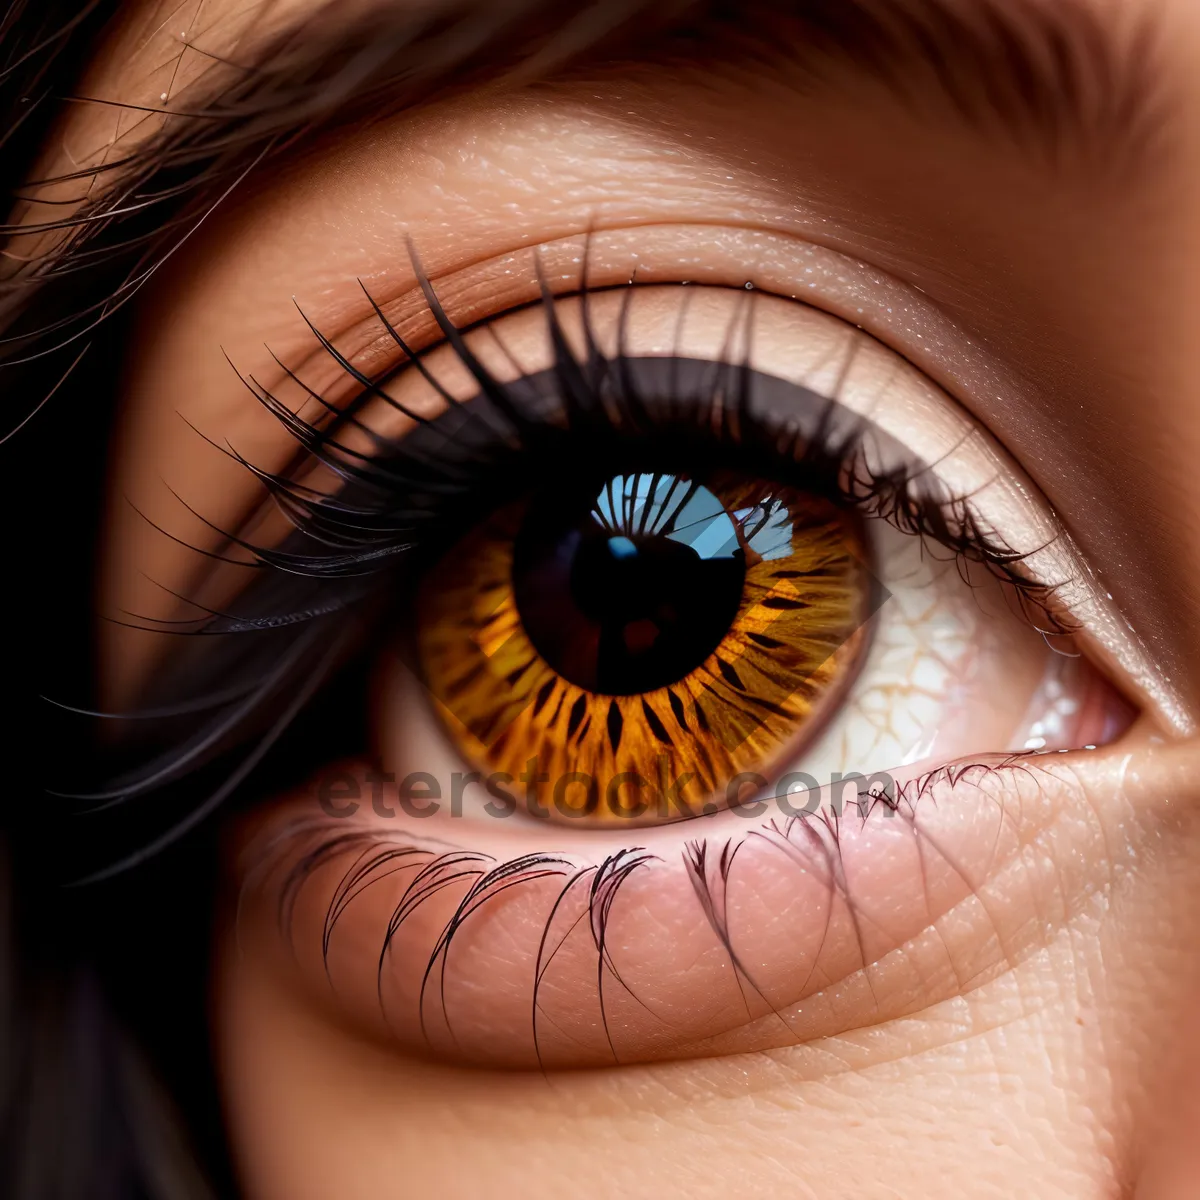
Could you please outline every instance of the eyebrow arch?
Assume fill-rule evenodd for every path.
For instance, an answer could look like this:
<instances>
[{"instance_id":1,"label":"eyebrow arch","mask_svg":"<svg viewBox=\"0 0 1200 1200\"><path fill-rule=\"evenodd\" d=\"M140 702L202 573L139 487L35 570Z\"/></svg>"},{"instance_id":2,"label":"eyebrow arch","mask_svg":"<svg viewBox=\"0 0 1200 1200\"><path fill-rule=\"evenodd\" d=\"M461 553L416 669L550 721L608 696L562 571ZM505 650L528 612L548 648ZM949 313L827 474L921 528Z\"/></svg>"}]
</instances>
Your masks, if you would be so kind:
<instances>
[{"instance_id":1,"label":"eyebrow arch","mask_svg":"<svg viewBox=\"0 0 1200 1200\"><path fill-rule=\"evenodd\" d=\"M422 107L457 93L647 68L692 71L768 69L800 90L879 87L927 120L960 120L985 137L1007 137L1054 169L1081 169L1107 179L1135 179L1167 126L1157 62L1158 31L1147 9L1134 19L1103 18L1090 0L563 0L429 0L414 6L392 0L362 0L349 18L342 0L326 0L237 65L221 59L168 110L161 132L113 153L102 168L80 169L69 177L90 183L102 172L107 186L93 188L90 202L40 226L12 218L0 237L60 230L45 256L0 280L0 377L37 398L19 365L67 352L122 306L219 203L272 162L339 127ZM24 190L54 181L34 179Z\"/></svg>"},{"instance_id":2,"label":"eyebrow arch","mask_svg":"<svg viewBox=\"0 0 1200 1200\"><path fill-rule=\"evenodd\" d=\"M955 115L983 136L1005 136L1052 168L1074 168L1118 178L1159 148L1168 125L1158 53L1160 32L1150 10L1119 18L1086 0L767 0L761 3L712 5L732 11L723 21L711 20L714 50L727 58L771 63L801 86L876 85L928 121Z\"/></svg>"},{"instance_id":3,"label":"eyebrow arch","mask_svg":"<svg viewBox=\"0 0 1200 1200\"><path fill-rule=\"evenodd\" d=\"M359 111L366 98L393 109L387 90L397 88L406 103L430 103L470 80L517 83L549 79L582 65L730 68L768 63L802 85L819 86L851 81L875 83L928 116L956 114L981 131L1008 133L1021 143L1096 166L1123 169L1155 144L1165 122L1156 22L1149 8L1131 18L1100 11L1094 0L593 0L431 0L414 10L395 0L366 0L352 20L338 14L338 0L324 0L252 55L242 83L194 108L143 109L171 115L174 125L191 120L235 127L257 122L279 134L290 124L298 129ZM420 46L429 57L415 70L413 49ZM214 60L213 66L240 69L230 60ZM204 52L188 42L179 54ZM413 84L422 82L429 88L419 97ZM67 100L101 102L81 95Z\"/></svg>"}]
</instances>

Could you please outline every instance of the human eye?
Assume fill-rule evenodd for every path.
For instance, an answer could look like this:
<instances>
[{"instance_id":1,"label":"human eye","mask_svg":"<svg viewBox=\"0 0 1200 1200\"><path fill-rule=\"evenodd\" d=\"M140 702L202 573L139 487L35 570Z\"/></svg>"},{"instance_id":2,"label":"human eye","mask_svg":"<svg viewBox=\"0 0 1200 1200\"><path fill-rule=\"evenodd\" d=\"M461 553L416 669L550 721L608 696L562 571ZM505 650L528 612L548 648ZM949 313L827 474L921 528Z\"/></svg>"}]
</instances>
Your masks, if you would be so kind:
<instances>
[{"instance_id":1,"label":"human eye","mask_svg":"<svg viewBox=\"0 0 1200 1200\"><path fill-rule=\"evenodd\" d=\"M1046 514L1033 505L1007 518L1024 544L1016 550L997 525L1000 507L1020 490L1015 468L966 417L898 357L845 323L775 296L680 285L618 289L555 300L484 324L454 339L349 401L350 421L301 433L307 447L342 484L336 501L282 484L276 496L298 513L314 572L376 573L399 559L425 561L403 611L401 650L382 685L380 747L393 774L428 751L428 735L410 715L433 703L449 738L484 775L523 792L522 809L580 824L681 819L717 810L785 772L795 781L878 773L939 764L972 753L1054 750L1109 741L1127 720L1125 705L1077 652L1068 593L1078 569ZM348 441L383 440L381 421L421 422L365 459Z\"/></svg>"},{"instance_id":2,"label":"human eye","mask_svg":"<svg viewBox=\"0 0 1200 1200\"><path fill-rule=\"evenodd\" d=\"M520 426L522 396L543 412L526 434L538 449L531 465L487 469L489 502L516 480L515 494L445 549L417 589L412 619L414 671L385 686L387 763L397 768L419 757L421 739L401 717L421 702L404 682L420 679L471 764L519 786L525 806L546 817L590 822L681 819L771 794L795 815L783 775L801 792L855 773L892 798L891 769L915 772L972 754L1056 750L1111 741L1129 722L1128 706L1079 654L1070 599L1079 575L1062 533L1036 504L1003 513L1022 486L1019 473L980 430L904 361L852 327L777 297L677 286L619 290L552 305L543 337L538 310L484 326L460 348L498 402ZM420 394L405 404L429 412L436 357L408 378ZM503 384L492 371L512 373L524 353L523 374ZM412 440L437 446L437 422Z\"/></svg>"},{"instance_id":3,"label":"human eye","mask_svg":"<svg viewBox=\"0 0 1200 1200\"><path fill-rule=\"evenodd\" d=\"M234 528L195 512L208 558L172 617L198 636L154 674L153 707L175 713L191 696L242 682L209 725L227 739L231 711L262 739L267 717L313 702L317 754L292 742L288 772L313 772L297 796L250 815L242 852L245 921L285 950L303 988L330 995L347 1021L414 1052L489 1065L564 1067L736 1052L808 1041L935 1002L953 986L922 944L923 930L960 922L961 955L981 937L980 919L1003 933L991 953L1018 955L1029 942L1030 849L1082 812L1062 751L1091 752L1173 718L1171 705L1051 508L980 423L894 350L849 322L785 292L669 277L612 281L611 259L629 255L628 239L595 234L507 258L502 277L526 299L495 312L454 311L455 277L431 280L409 246L418 291L382 303L364 289L361 318L336 341L306 320L309 347L270 378L231 368L294 448L285 468L265 468L231 443L221 452L263 491ZM1103 834L1084 822L1079 852ZM984 917L961 917L992 890ZM548 278L553 254L573 265Z\"/></svg>"}]
</instances>

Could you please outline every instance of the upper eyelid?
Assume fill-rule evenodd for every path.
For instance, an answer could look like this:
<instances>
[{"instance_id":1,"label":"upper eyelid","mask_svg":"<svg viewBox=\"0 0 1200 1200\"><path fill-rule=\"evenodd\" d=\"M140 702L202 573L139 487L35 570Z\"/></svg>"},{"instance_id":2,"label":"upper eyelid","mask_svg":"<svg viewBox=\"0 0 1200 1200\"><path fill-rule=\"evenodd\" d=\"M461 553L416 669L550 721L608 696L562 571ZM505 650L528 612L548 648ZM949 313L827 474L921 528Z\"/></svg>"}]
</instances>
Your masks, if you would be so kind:
<instances>
[{"instance_id":1,"label":"upper eyelid","mask_svg":"<svg viewBox=\"0 0 1200 1200\"><path fill-rule=\"evenodd\" d=\"M904 358L936 386L955 360L977 367L975 383L1000 389L999 371L932 303L875 267L789 235L740 226L652 224L627 229L593 230L537 247L547 274L566 290L577 289L586 248L591 280L627 282L635 264L641 264L640 277L679 280L681 263L689 264L685 276L697 284L755 281L760 292L796 300L797 304L864 327L900 358ZM457 272L440 271L434 285L456 324L471 324L471 318L505 320L497 292L517 287L522 305L536 299L537 283L530 248L493 258ZM1133 636L1114 613L1103 615L1113 640L1124 647L1116 668L1152 697L1158 677ZM380 360L379 369L397 365L397 346L379 326L369 304L359 300L367 318L355 325L385 347L390 360ZM389 319L408 333L394 309L404 310L406 291L401 280L396 290L402 299L377 297ZM1169 694L1155 704L1177 728L1187 728L1187 716ZM946 404L965 414L969 408L952 397L970 395L969 389L944 390ZM311 389L321 391L323 384L306 366L292 367ZM309 364L332 361L319 345L307 356ZM425 300L412 297L411 314L426 312ZM698 262L696 248L698 238L705 238L705 262ZM354 359L367 374L377 373L355 353ZM346 285L362 298L361 286L351 279ZM308 317L320 328L320 314L309 312ZM344 335L329 338L342 346ZM1088 594L1098 593L1093 582Z\"/></svg>"},{"instance_id":2,"label":"upper eyelid","mask_svg":"<svg viewBox=\"0 0 1200 1200\"><path fill-rule=\"evenodd\" d=\"M1043 539L1020 550L1030 559L1050 553L1052 559L1041 567L1041 578L1055 587L1062 587L1063 606L1090 636L1104 662L1132 684L1169 727L1180 733L1189 732L1193 721L1177 695L1156 670L1132 628L1119 615L1108 596L1099 588L1082 556L1047 507ZM1014 502L1029 503L1028 499L1017 502L1016 496L1028 495L1028 483L1015 482L1023 477L1014 461L1004 470L1013 476L1015 493L999 501L1002 508ZM983 436L983 428L972 420L969 425ZM1046 566L1051 567L1054 578L1047 581ZM997 522L995 527L1004 538L1003 525ZM493 319L503 323L505 315ZM493 330L491 322L482 325Z\"/></svg>"},{"instance_id":3,"label":"upper eyelid","mask_svg":"<svg viewBox=\"0 0 1200 1200\"><path fill-rule=\"evenodd\" d=\"M628 228L601 227L483 259L462 269L437 272L434 285L456 325L496 319L506 310L536 301L538 288L531 255L539 255L546 275L561 291L577 290L586 247L590 279L597 285L629 279L742 285L750 281L758 291L802 302L862 328L905 359L986 429L989 411L1001 411L1011 401L1018 408L1026 386L1015 364L1006 363L962 330L927 296L879 267L789 234L742 225L647 222ZM1098 640L1118 649L1100 656L1135 685L1171 730L1186 735L1196 724L1176 687L1157 669L1151 654L1072 544L1069 550L1084 594L1093 597L1086 624L1102 630ZM370 335L371 318L360 310L356 345L350 345L357 361L369 361L374 346L379 370L397 365L394 344L377 330ZM408 335L405 316L420 318L423 302L411 283L401 282L391 294L375 297L390 320ZM706 248L703 260L695 252L699 237Z\"/></svg>"},{"instance_id":4,"label":"upper eyelid","mask_svg":"<svg viewBox=\"0 0 1200 1200\"><path fill-rule=\"evenodd\" d=\"M683 283L752 288L765 294L798 301L865 330L921 371L970 411L973 398L1013 392L1022 387L1019 376L956 325L923 291L868 260L772 227L707 221L650 221L607 225L597 218L585 229L532 245L525 241L431 275L439 299L457 326L466 329L540 301L539 267L555 296L625 284ZM304 308L303 321L313 323L361 370L374 376L403 365L394 340L380 326L376 305L415 351L428 352L444 342L413 273L405 272L396 284L380 288L373 285L367 299L360 279L345 285L352 294L339 302L348 315L327 323L316 308ZM316 338L309 337L279 356L296 373L313 371L309 385L336 380L340 373ZM705 246L704 261L696 254L697 242Z\"/></svg>"}]
</instances>

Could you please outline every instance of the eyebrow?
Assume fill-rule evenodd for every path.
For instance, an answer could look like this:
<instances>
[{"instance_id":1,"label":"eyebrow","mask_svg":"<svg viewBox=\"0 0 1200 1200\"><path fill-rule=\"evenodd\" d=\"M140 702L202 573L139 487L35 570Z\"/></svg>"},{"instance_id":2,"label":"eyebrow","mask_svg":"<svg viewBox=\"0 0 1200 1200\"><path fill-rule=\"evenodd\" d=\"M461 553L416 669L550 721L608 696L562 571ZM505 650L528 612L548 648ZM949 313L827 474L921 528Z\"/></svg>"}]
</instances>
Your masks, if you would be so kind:
<instances>
[{"instance_id":1,"label":"eyebrow","mask_svg":"<svg viewBox=\"0 0 1200 1200\"><path fill-rule=\"evenodd\" d=\"M212 210L269 162L313 146L315 137L356 122L374 121L466 92L640 69L702 71L770 70L799 90L879 88L926 120L961 121L986 138L1006 138L1054 169L1084 169L1100 179L1136 179L1167 128L1158 58L1158 31L1148 10L1115 30L1087 0L649 0L432 0L414 8L387 0L372 0L350 20L335 2L322 4L253 52L247 66L215 60L211 85L196 84L168 114L162 133L109 158L101 170L107 183L86 207L42 226L11 224L0 229L11 236L58 228L67 232L63 247L4 283L0 299L0 364L8 368L33 356L77 352L79 343L121 306ZM68 178L91 180L97 172L83 169ZM189 43L179 53L203 52Z\"/></svg>"},{"instance_id":2,"label":"eyebrow","mask_svg":"<svg viewBox=\"0 0 1200 1200\"><path fill-rule=\"evenodd\" d=\"M872 85L886 90L895 100L927 119L957 118L983 136L1003 136L1053 167L1071 166L1110 176L1125 171L1159 147L1168 123L1161 88L1166 73L1158 69L1159 29L1150 10L1117 23L1086 0L801 0L769 1L740 9L754 15L739 48L737 21L711 22L712 49L730 58L742 53L783 70L797 86Z\"/></svg>"},{"instance_id":3,"label":"eyebrow","mask_svg":"<svg viewBox=\"0 0 1200 1200\"><path fill-rule=\"evenodd\" d=\"M333 0L300 17L257 51L243 75L197 109L145 108L179 122L206 122L213 141L223 133L281 137L286 131L360 116L367 100L380 105L373 116L417 103L428 104L471 83L530 83L561 77L583 67L726 67L768 65L800 86L875 85L927 116L957 115L981 132L1007 134L1022 145L1047 151L1052 161L1071 149L1076 162L1121 169L1154 147L1165 124L1158 29L1151 9L1117 22L1090 0L669 0L596 0L579 7L563 0L431 0L416 11L393 0L370 0L351 21L340 15ZM204 53L194 42L182 45L179 54Z\"/></svg>"}]
</instances>

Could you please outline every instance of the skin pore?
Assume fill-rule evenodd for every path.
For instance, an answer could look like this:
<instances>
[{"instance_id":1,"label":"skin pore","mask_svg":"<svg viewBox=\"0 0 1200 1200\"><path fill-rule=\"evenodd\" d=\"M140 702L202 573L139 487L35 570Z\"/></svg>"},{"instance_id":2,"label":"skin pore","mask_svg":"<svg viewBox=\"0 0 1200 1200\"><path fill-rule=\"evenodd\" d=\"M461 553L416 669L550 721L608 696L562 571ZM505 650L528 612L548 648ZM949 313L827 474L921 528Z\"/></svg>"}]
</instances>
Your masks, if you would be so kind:
<instances>
[{"instance_id":1,"label":"skin pore","mask_svg":"<svg viewBox=\"0 0 1200 1200\"><path fill-rule=\"evenodd\" d=\"M358 391L313 335L314 328L373 379L403 363L379 313L413 350L442 341L416 263L459 329L500 318L550 291L577 291L586 251L589 288L686 284L717 308L732 291L763 293L762 365L873 411L889 396L900 436L958 427L1016 499L1000 507L1008 536L1068 557L1077 587L1065 589L1086 659L1138 712L1122 737L979 781L934 778L925 803L862 823L831 856L807 843L802 886L758 842L742 853L731 918L761 991L748 1000L698 908L680 857L687 841L745 836L751 825L728 811L681 827L596 834L544 824L378 816L364 805L351 828L370 845L450 846L496 859L560 852L575 870L637 846L659 857L621 892L610 928L630 993L599 1017L581 980L597 963L569 946L550 985L551 1016L575 1020L542 1073L524 1046L528 967L555 893L540 882L488 910L455 945L460 1033L429 1046L400 1027L432 945L460 897L451 890L399 935L396 1022L374 1007L379 931L399 893L374 893L346 917L325 978L320 932L346 861L329 863L300 893L290 942L276 923L278 879L306 846L287 832L318 814L312 779L230 817L224 912L214 950L213 1018L230 1139L248 1197L465 1195L1008 1196L1160 1198L1183 1196L1199 1171L1191 1131L1200 1089L1195 912L1200 887L1195 728L1200 628L1200 486L1196 481L1197 310L1200 16L1186 0L1076 3L1122 58L1141 19L1154 33L1154 116L1092 141L1085 122L1045 132L972 120L939 89L937 71L914 74L907 105L865 69L840 60L819 77L799 70L785 46L766 64L732 50L726 63L603 65L520 88L467 94L329 136L258 179L208 221L140 295L115 443L98 609L169 621L199 588L215 608L240 591L243 567L198 570L198 555L260 512L260 482L225 447L269 473L293 461L294 439L245 387L248 378L298 411L312 390L338 403ZM132 104L207 86L200 52L250 55L270 31L305 18L306 0L254 10L209 0L180 9L133 3L127 28L100 49L83 93ZM435 721L400 702L387 665L375 674L371 750L401 774L449 751ZM114 625L99 634L104 689L119 707L171 658L172 638ZM143 128L96 105L69 113L45 160L89 165ZM861 336L912 368L920 384L816 383L835 348ZM546 346L515 317L506 334L511 353L534 364ZM697 332L688 353L720 361L722 339ZM370 754L343 764L369 795ZM1009 744L964 745L949 755L1006 752ZM957 460L941 445L926 457L951 472ZM680 344L647 332L647 354Z\"/></svg>"}]
</instances>

